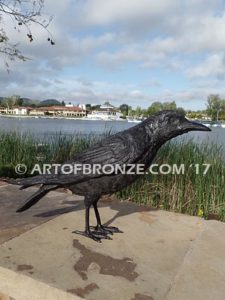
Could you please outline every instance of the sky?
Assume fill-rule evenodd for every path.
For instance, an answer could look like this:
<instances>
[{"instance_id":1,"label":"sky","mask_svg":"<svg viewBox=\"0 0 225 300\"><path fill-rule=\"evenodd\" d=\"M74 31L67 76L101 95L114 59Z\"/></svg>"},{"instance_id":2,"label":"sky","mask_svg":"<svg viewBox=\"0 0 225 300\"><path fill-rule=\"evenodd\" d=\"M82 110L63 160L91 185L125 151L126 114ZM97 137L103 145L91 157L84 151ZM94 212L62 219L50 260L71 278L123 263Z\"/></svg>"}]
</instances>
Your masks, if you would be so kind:
<instances>
[{"instance_id":1,"label":"sky","mask_svg":"<svg viewBox=\"0 0 225 300\"><path fill-rule=\"evenodd\" d=\"M31 58L25 62L10 62L10 73L7 72L1 59L0 68L0 96L16 95L40 100L52 98L74 103L86 103L99 104L108 101L116 106L126 103L134 107L139 106L146 108L156 101L166 102L175 101L179 107L196 110L206 108L207 96L211 94L218 94L225 98L225 2L218 0L107 0L66 0L60 1L46 0L43 12L47 16L54 16L49 29L56 44L52 47L47 41L48 33L36 25L31 28L35 40L30 44L23 29L19 32L13 29L9 20L5 20L4 26L12 42L17 42L24 55Z\"/></svg>"}]
</instances>

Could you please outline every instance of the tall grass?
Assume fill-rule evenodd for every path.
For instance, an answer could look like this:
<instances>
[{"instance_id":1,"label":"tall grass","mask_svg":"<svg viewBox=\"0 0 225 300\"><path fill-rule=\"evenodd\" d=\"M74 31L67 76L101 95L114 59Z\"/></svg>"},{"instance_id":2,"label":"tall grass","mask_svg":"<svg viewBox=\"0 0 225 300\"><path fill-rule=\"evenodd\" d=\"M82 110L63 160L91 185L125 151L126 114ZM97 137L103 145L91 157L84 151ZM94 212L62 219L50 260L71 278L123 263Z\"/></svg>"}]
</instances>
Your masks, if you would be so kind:
<instances>
[{"instance_id":1,"label":"tall grass","mask_svg":"<svg viewBox=\"0 0 225 300\"><path fill-rule=\"evenodd\" d=\"M163 165L164 164L172 166L175 164L178 166L184 165L184 174L178 174L175 169L173 174L161 174L159 168L153 169L160 174L154 174L150 172L142 177L132 185L117 193L119 198L132 200L140 204L146 204L152 207L193 215L203 216L207 219L209 215L215 214L216 218L225 221L225 170L223 148L215 144L202 144L198 145L188 140L175 143L172 141L164 145L160 150L153 164ZM206 167L205 163L211 165L205 175ZM167 171L167 167L162 170Z\"/></svg>"},{"instance_id":2,"label":"tall grass","mask_svg":"<svg viewBox=\"0 0 225 300\"><path fill-rule=\"evenodd\" d=\"M184 165L184 174L171 173L169 174L154 174L150 173L141 177L136 182L116 194L121 199L128 199L136 202L140 204L146 204L152 207L193 215L198 215L207 218L210 214L214 214L221 220L225 221L225 179L224 156L222 147L215 144L204 144L198 145L188 140L184 140L179 142L169 142L161 148L154 162L159 166L165 164L172 166L177 163L177 166ZM110 134L110 131L102 136L92 135L85 136L80 135L72 136L66 136L60 133L51 138L40 138L27 134L10 133L0 132L0 177L12 177L16 178L19 176L15 172L15 166L18 164L25 164L28 168L28 175L36 163L42 164L47 163L60 163L70 159L76 154L82 151L103 137ZM202 164L211 164L208 172L204 175L205 166ZM153 171L160 171L156 166ZM199 165L199 170L195 168Z\"/></svg>"},{"instance_id":3,"label":"tall grass","mask_svg":"<svg viewBox=\"0 0 225 300\"><path fill-rule=\"evenodd\" d=\"M43 164L56 163L61 163L72 158L76 154L87 148L92 144L96 142L101 138L100 136L92 135L83 136L78 134L74 137L70 135L64 135L59 132L55 136L45 137L37 137L27 133L23 134L20 134L16 132L0 132L0 177L9 177L16 178L20 176L15 171L15 167L19 164L25 164L27 167L27 172L24 176L28 176L36 163L38 163L41 167Z\"/></svg>"}]
</instances>

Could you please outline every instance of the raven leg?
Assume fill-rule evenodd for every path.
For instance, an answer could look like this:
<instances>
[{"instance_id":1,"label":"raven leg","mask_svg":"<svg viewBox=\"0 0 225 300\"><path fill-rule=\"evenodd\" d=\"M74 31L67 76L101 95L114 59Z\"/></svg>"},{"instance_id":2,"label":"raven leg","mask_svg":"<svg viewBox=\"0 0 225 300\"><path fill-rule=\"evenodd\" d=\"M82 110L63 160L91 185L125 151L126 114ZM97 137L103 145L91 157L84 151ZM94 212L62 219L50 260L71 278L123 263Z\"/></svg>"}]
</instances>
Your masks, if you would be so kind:
<instances>
[{"instance_id":1,"label":"raven leg","mask_svg":"<svg viewBox=\"0 0 225 300\"><path fill-rule=\"evenodd\" d=\"M88 237L94 240L94 241L101 242L102 237L103 238L107 239L111 239L103 234L94 234L97 232L92 232L90 229L89 219L90 215L90 208L93 203L93 200L96 200L97 196L93 197L89 196L85 196L84 202L85 204L85 231L74 231L74 233L80 234L84 236ZM98 198L99 200L99 197Z\"/></svg>"},{"instance_id":2,"label":"raven leg","mask_svg":"<svg viewBox=\"0 0 225 300\"><path fill-rule=\"evenodd\" d=\"M112 235L114 233L124 233L116 227L110 226L108 226L102 225L99 212L97 207L97 203L99 199L97 199L93 204L94 209L96 217L97 222L97 226L94 228L96 233L105 234L105 235L110 234Z\"/></svg>"}]
</instances>

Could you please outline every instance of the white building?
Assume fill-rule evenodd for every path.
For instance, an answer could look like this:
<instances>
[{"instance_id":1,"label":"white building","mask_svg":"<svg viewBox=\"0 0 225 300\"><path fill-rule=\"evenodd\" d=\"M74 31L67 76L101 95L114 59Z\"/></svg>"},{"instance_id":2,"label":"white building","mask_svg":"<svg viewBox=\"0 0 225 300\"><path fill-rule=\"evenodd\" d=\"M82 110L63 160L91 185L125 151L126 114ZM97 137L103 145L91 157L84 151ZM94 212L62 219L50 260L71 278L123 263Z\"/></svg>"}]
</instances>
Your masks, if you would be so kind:
<instances>
[{"instance_id":1,"label":"white building","mask_svg":"<svg viewBox=\"0 0 225 300\"><path fill-rule=\"evenodd\" d=\"M10 110L12 110L12 114L19 115L28 115L29 113L30 108L26 107L14 107Z\"/></svg>"},{"instance_id":2,"label":"white building","mask_svg":"<svg viewBox=\"0 0 225 300\"><path fill-rule=\"evenodd\" d=\"M77 106L84 110L86 110L86 104L80 104Z\"/></svg>"},{"instance_id":3,"label":"white building","mask_svg":"<svg viewBox=\"0 0 225 300\"><path fill-rule=\"evenodd\" d=\"M0 107L0 113L3 114L22 115L29 115L30 110L33 108L29 107L19 107L16 106L11 108Z\"/></svg>"}]
</instances>

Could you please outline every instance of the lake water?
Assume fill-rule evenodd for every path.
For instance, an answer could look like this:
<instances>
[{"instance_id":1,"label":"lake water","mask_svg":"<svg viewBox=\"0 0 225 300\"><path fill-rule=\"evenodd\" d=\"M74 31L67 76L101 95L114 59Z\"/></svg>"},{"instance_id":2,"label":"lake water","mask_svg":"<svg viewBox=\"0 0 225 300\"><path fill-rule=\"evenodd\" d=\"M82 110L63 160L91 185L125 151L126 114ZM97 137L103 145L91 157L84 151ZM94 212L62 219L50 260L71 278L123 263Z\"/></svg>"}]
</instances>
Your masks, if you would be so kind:
<instances>
[{"instance_id":1,"label":"lake water","mask_svg":"<svg viewBox=\"0 0 225 300\"><path fill-rule=\"evenodd\" d=\"M76 133L79 133L83 135L92 134L99 134L111 131L113 133L124 130L131 127L137 125L134 123L130 123L126 121L101 121L79 120L64 119L34 118L14 118L4 117L0 116L0 129L6 131L16 131L20 133L30 132L32 135L43 136L53 136L60 132L67 135L72 135ZM194 141L199 142L216 143L223 146L224 152L225 154L225 128L217 127L212 127L212 132L191 132L182 136L182 137L189 138Z\"/></svg>"}]
</instances>

